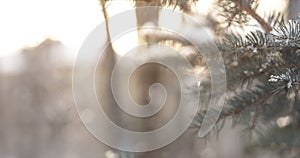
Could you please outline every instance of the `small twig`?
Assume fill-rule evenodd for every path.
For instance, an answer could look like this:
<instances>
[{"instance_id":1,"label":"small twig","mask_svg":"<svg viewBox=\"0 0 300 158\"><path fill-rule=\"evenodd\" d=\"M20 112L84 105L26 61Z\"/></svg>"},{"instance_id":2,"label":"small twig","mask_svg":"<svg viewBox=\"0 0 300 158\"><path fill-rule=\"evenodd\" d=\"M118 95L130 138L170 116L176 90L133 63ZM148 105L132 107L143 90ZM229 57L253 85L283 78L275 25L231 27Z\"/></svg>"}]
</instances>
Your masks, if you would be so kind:
<instances>
[{"instance_id":1,"label":"small twig","mask_svg":"<svg viewBox=\"0 0 300 158\"><path fill-rule=\"evenodd\" d=\"M253 105L257 105L257 103L259 103L263 102L267 100L273 96L283 91L285 89L280 89L277 91L275 91L255 100L252 104L249 104L237 110L233 111L230 112L225 114L222 116L220 116L217 122L218 122L226 118L240 113L246 109L253 106Z\"/></svg>"},{"instance_id":2,"label":"small twig","mask_svg":"<svg viewBox=\"0 0 300 158\"><path fill-rule=\"evenodd\" d=\"M100 1L103 14L105 21L106 31L107 35L107 39L109 43L111 42L111 38L109 28L108 18L108 14L105 7L106 1L104 0L98 0Z\"/></svg>"},{"instance_id":3,"label":"small twig","mask_svg":"<svg viewBox=\"0 0 300 158\"><path fill-rule=\"evenodd\" d=\"M272 67L272 68L265 70L265 71L253 73L253 74L248 76L242 77L240 77L240 78L233 81L229 84L227 85L227 89L229 90L233 90L234 88L238 86L239 85L236 85L239 80L246 80L248 78L253 78L258 76L263 75L271 71L273 71L279 68L277 67ZM299 65L297 64L282 64L284 65L280 65L280 67L281 69L291 67L299 67ZM291 84L295 84L297 83L293 83Z\"/></svg>"},{"instance_id":4,"label":"small twig","mask_svg":"<svg viewBox=\"0 0 300 158\"><path fill-rule=\"evenodd\" d=\"M254 11L248 6L246 6L242 4L241 3L239 0L231 0L238 8L244 11L245 11L257 21L263 28L266 32L270 32L272 29L272 27L265 21Z\"/></svg>"},{"instance_id":5,"label":"small twig","mask_svg":"<svg viewBox=\"0 0 300 158\"><path fill-rule=\"evenodd\" d=\"M230 27L234 19L238 13L239 12L235 12L228 20L228 23L227 28Z\"/></svg>"}]
</instances>

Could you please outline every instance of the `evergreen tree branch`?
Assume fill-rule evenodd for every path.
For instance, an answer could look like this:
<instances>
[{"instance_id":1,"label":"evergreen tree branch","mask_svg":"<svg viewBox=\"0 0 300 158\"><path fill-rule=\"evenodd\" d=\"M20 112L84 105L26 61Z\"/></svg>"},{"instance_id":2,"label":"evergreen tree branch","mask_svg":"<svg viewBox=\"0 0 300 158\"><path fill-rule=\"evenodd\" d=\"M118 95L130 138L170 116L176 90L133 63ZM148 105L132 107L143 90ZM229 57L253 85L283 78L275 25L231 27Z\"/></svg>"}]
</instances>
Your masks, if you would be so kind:
<instances>
[{"instance_id":1,"label":"evergreen tree branch","mask_svg":"<svg viewBox=\"0 0 300 158\"><path fill-rule=\"evenodd\" d=\"M225 109L218 120L219 121L226 118L236 115L240 114L241 112L250 107L255 106L259 104L263 103L267 100L283 91L284 90L283 86L282 88L275 90L269 93L267 92L269 91L262 90L264 91L258 90L245 91L240 94L236 94L232 99L230 99L228 104L232 106L234 106L229 109ZM240 105L240 103L244 103L244 105ZM252 96L247 96L250 95ZM248 101L248 105L247 103Z\"/></svg>"},{"instance_id":2,"label":"evergreen tree branch","mask_svg":"<svg viewBox=\"0 0 300 158\"><path fill-rule=\"evenodd\" d=\"M272 27L254 11L248 6L243 4L242 3L240 0L231 0L237 7L244 11L245 11L257 21L262 27L266 32L270 32L272 29Z\"/></svg>"}]
</instances>

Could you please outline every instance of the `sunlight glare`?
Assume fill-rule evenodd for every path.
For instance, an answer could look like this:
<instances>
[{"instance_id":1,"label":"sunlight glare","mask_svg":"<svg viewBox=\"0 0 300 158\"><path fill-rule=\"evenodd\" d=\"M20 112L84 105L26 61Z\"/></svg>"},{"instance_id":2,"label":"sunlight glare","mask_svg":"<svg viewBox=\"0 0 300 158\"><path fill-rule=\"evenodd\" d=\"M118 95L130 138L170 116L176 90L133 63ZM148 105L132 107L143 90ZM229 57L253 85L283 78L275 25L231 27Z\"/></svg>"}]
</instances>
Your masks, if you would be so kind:
<instances>
[{"instance_id":1,"label":"sunlight glare","mask_svg":"<svg viewBox=\"0 0 300 158\"><path fill-rule=\"evenodd\" d=\"M75 50L79 49L82 42L87 35L99 22L103 21L99 5L97 0L50 0L10 0L8 1L0 1L0 17L1 21L0 38L1 43L6 43L0 45L0 57L11 55L18 52L21 48L29 46L35 46L47 38L49 38L61 41Z\"/></svg>"}]
</instances>

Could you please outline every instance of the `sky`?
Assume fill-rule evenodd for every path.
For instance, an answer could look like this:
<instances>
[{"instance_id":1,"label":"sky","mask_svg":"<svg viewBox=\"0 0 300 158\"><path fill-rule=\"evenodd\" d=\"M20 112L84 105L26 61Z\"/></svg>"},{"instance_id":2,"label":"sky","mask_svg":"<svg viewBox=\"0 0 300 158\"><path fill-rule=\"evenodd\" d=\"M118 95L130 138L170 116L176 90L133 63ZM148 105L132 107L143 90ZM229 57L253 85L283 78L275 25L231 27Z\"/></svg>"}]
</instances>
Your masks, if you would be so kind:
<instances>
[{"instance_id":1,"label":"sky","mask_svg":"<svg viewBox=\"0 0 300 158\"><path fill-rule=\"evenodd\" d=\"M104 20L101 13L101 9L97 0L2 0L0 3L0 40L2 44L0 46L0 58L6 56L16 53L22 48L26 46L33 46L37 45L45 39L48 38L61 41L72 49L78 49L85 38L95 26Z\"/></svg>"}]
</instances>

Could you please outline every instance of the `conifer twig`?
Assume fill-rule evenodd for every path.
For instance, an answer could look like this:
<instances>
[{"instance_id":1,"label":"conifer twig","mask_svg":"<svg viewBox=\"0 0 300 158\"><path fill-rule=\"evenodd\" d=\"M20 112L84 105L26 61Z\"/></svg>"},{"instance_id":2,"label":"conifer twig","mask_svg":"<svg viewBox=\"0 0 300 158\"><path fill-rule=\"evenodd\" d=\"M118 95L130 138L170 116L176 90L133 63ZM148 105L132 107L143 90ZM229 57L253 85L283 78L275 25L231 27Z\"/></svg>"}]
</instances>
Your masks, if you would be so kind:
<instances>
[{"instance_id":1,"label":"conifer twig","mask_svg":"<svg viewBox=\"0 0 300 158\"><path fill-rule=\"evenodd\" d=\"M244 11L245 11L257 21L262 27L266 32L270 32L272 29L272 27L264 20L254 11L248 6L244 6L246 5L241 4L240 0L232 0L233 3L239 8Z\"/></svg>"}]
</instances>

